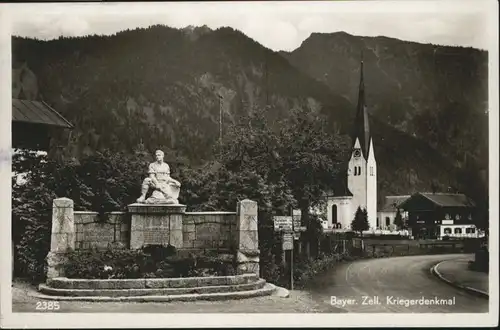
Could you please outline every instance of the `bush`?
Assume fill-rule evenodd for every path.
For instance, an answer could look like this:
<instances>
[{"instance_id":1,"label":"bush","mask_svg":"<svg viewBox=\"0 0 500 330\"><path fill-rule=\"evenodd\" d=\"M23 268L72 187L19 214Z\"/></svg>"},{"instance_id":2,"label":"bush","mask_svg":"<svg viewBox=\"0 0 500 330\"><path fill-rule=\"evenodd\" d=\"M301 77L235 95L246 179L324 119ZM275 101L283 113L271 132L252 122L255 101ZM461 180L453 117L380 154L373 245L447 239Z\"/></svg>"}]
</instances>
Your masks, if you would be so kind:
<instances>
[{"instance_id":1,"label":"bush","mask_svg":"<svg viewBox=\"0 0 500 330\"><path fill-rule=\"evenodd\" d=\"M236 274L234 265L221 257L206 254L182 256L178 255L173 246L148 246L140 250L114 250L110 249L102 251L95 250L83 251L74 251L68 255L68 260L63 267L67 278L104 279L145 278L186 277L211 276L226 276Z\"/></svg>"},{"instance_id":2,"label":"bush","mask_svg":"<svg viewBox=\"0 0 500 330\"><path fill-rule=\"evenodd\" d=\"M317 259L309 260L298 260L293 274L294 278L294 282L297 287L303 287L308 281L312 279L317 275L328 270L329 269L340 261L341 257L340 255L334 254L327 255L325 254L320 254Z\"/></svg>"}]
</instances>

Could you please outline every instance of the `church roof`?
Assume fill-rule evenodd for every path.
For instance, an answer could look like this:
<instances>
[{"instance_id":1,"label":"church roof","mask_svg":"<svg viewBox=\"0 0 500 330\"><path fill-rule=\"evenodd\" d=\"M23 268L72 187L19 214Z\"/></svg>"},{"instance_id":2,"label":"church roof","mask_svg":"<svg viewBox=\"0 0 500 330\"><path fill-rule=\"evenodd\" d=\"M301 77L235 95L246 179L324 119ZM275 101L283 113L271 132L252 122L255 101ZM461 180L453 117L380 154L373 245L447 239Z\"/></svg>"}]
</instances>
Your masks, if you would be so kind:
<instances>
[{"instance_id":1,"label":"church roof","mask_svg":"<svg viewBox=\"0 0 500 330\"><path fill-rule=\"evenodd\" d=\"M360 81L358 95L358 101L356 113L354 126L352 136L353 148L357 137L359 140L360 144L363 155L366 159L368 158L370 145L371 136L370 132L369 123L368 112L366 104L365 96L364 75L363 60L361 60L360 73Z\"/></svg>"},{"instance_id":2,"label":"church roof","mask_svg":"<svg viewBox=\"0 0 500 330\"><path fill-rule=\"evenodd\" d=\"M331 197L348 197L353 196L352 192L349 189L347 184L346 175L342 176L340 176L340 179L336 180L334 184L334 188L328 192L327 191L326 196Z\"/></svg>"}]
</instances>

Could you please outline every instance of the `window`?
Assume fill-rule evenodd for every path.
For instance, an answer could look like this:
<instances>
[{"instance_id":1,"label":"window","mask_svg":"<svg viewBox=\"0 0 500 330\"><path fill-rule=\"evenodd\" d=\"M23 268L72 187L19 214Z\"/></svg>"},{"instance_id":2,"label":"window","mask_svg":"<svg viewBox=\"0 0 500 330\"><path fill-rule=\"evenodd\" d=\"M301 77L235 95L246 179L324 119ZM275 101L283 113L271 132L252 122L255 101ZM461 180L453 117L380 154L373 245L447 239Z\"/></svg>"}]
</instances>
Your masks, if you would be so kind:
<instances>
[{"instance_id":1,"label":"window","mask_svg":"<svg viewBox=\"0 0 500 330\"><path fill-rule=\"evenodd\" d=\"M390 218L389 217L385 217L386 226L390 226Z\"/></svg>"},{"instance_id":2,"label":"window","mask_svg":"<svg viewBox=\"0 0 500 330\"><path fill-rule=\"evenodd\" d=\"M337 217L337 205L332 205L332 224L336 224L338 222Z\"/></svg>"},{"instance_id":3,"label":"window","mask_svg":"<svg viewBox=\"0 0 500 330\"><path fill-rule=\"evenodd\" d=\"M462 229L460 228L455 228L454 230L454 234L462 234Z\"/></svg>"},{"instance_id":4,"label":"window","mask_svg":"<svg viewBox=\"0 0 500 330\"><path fill-rule=\"evenodd\" d=\"M475 228L471 227L470 228L466 228L466 233L470 234L474 234L475 232Z\"/></svg>"},{"instance_id":5,"label":"window","mask_svg":"<svg viewBox=\"0 0 500 330\"><path fill-rule=\"evenodd\" d=\"M355 166L354 169L354 175L357 176L361 175L361 167L359 166Z\"/></svg>"},{"instance_id":6,"label":"window","mask_svg":"<svg viewBox=\"0 0 500 330\"><path fill-rule=\"evenodd\" d=\"M451 234L452 230L451 232L451 228L448 228L448 227L444 229L444 233L447 234Z\"/></svg>"},{"instance_id":7,"label":"window","mask_svg":"<svg viewBox=\"0 0 500 330\"><path fill-rule=\"evenodd\" d=\"M370 166L370 176L374 176L373 166Z\"/></svg>"},{"instance_id":8,"label":"window","mask_svg":"<svg viewBox=\"0 0 500 330\"><path fill-rule=\"evenodd\" d=\"M342 228L342 224L340 223L336 223L336 224L335 228L340 229Z\"/></svg>"},{"instance_id":9,"label":"window","mask_svg":"<svg viewBox=\"0 0 500 330\"><path fill-rule=\"evenodd\" d=\"M378 229L380 226L380 221L378 216L376 219L376 225Z\"/></svg>"}]
</instances>

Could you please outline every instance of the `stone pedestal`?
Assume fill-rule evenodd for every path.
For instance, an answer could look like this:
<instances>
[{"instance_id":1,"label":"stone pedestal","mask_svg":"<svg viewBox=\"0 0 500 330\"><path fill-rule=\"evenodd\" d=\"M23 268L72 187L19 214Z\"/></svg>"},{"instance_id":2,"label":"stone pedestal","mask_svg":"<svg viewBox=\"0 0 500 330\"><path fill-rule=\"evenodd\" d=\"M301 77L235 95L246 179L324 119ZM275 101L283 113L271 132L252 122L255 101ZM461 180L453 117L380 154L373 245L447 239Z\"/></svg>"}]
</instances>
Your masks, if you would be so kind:
<instances>
[{"instance_id":1,"label":"stone pedestal","mask_svg":"<svg viewBox=\"0 0 500 330\"><path fill-rule=\"evenodd\" d=\"M59 277L64 276L63 267L62 267L66 259L65 257L66 253L75 250L75 229L73 208L74 208L73 200L66 198L53 199L52 219L51 242L50 251L47 256L47 262L48 266L47 273L47 278Z\"/></svg>"},{"instance_id":2,"label":"stone pedestal","mask_svg":"<svg viewBox=\"0 0 500 330\"><path fill-rule=\"evenodd\" d=\"M128 210L131 215L130 240L130 249L138 249L146 245L171 245L177 248L182 248L183 244L183 228L182 224L183 216L187 206L180 204L149 204L135 203L128 205Z\"/></svg>"},{"instance_id":3,"label":"stone pedestal","mask_svg":"<svg viewBox=\"0 0 500 330\"><path fill-rule=\"evenodd\" d=\"M260 256L258 241L258 210L257 203L246 199L238 202L236 235L237 245L237 253L236 257L237 261L237 274L254 273L259 276L259 254Z\"/></svg>"}]
</instances>

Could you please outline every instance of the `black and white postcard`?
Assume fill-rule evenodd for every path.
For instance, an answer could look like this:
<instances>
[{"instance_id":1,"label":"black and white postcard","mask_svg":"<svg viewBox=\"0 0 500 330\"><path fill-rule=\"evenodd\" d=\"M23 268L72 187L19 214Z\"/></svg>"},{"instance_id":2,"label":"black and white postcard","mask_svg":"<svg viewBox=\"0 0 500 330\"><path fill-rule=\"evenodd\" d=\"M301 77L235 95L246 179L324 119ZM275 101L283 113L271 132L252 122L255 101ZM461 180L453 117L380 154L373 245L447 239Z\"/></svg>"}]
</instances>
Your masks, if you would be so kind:
<instances>
[{"instance_id":1,"label":"black and white postcard","mask_svg":"<svg viewBox=\"0 0 500 330\"><path fill-rule=\"evenodd\" d=\"M210 2L30 3L0 5L1 57L1 171L2 175L1 322L4 327L84 328L277 326L281 327L498 326L498 3L494 1L428 1Z\"/></svg>"}]
</instances>

